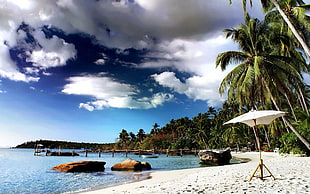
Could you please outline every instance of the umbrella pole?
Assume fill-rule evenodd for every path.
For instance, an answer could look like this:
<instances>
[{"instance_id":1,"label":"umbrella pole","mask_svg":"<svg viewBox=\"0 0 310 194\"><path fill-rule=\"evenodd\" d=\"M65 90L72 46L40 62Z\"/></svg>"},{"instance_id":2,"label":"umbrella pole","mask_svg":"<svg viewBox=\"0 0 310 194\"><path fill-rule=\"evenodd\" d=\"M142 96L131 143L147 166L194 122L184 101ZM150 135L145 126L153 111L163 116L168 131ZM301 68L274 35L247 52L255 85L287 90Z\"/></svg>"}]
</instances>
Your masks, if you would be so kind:
<instances>
[{"instance_id":1,"label":"umbrella pole","mask_svg":"<svg viewBox=\"0 0 310 194\"><path fill-rule=\"evenodd\" d=\"M256 139L259 152L259 163L255 170L253 172L249 179L250 182L259 168L259 170L260 174L257 177L261 179L262 181L264 177L263 174L263 167L264 169L264 166L269 173L271 178L272 176L275 181L275 178L270 171L266 166L266 165L263 164L262 156L261 155L260 142L256 127L255 128L256 124L256 120L254 119L255 126L253 128ZM265 176L268 177L270 176Z\"/></svg>"}]
</instances>

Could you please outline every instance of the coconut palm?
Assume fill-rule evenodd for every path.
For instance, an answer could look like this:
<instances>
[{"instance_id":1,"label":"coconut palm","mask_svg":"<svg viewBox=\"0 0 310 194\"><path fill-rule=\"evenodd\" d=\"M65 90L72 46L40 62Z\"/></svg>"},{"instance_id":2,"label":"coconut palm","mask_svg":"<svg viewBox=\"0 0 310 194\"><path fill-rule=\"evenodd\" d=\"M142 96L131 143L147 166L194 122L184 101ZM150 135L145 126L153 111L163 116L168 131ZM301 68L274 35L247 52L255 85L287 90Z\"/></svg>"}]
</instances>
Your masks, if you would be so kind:
<instances>
[{"instance_id":1,"label":"coconut palm","mask_svg":"<svg viewBox=\"0 0 310 194\"><path fill-rule=\"evenodd\" d=\"M274 35L272 29L267 25L257 19L252 19L247 16L245 25L241 25L236 29L231 29L225 30L226 38L231 37L233 41L238 43L241 51L230 51L219 54L216 61L216 67L220 66L222 70L225 70L229 64L239 63L236 67L231 70L223 80L220 86L219 90L222 95L229 86L228 93L228 99L231 101L235 101L241 104L250 104L251 107L256 108L261 107L263 108L272 103L279 109L277 99L281 99L284 95L280 95L275 98L275 94L283 94L283 91L289 91L293 88L304 85L301 74L303 61L295 58L277 55L277 47L282 45L276 45L271 41L273 37L269 36ZM307 146L310 150L310 145L308 141L301 136L284 117L285 122Z\"/></svg>"},{"instance_id":2,"label":"coconut palm","mask_svg":"<svg viewBox=\"0 0 310 194\"><path fill-rule=\"evenodd\" d=\"M309 31L310 26L309 21L309 17L305 14L307 6L309 9L309 5L304 5L304 2L301 0L283 0L279 2L275 0L270 0L274 5L282 17L284 21L285 21L296 38L299 41L309 59L310 57L310 50L305 40L305 37L303 37L296 27L299 24L304 24L304 27ZM294 20L294 23L290 22ZM282 6L284 8L281 8L281 4Z\"/></svg>"},{"instance_id":3,"label":"coconut palm","mask_svg":"<svg viewBox=\"0 0 310 194\"><path fill-rule=\"evenodd\" d=\"M205 113L203 114L199 113L197 116L193 117L193 125L195 129L196 138L197 136L201 145L202 143L202 147L203 147L206 149L208 146L208 142L210 130L210 123L209 114Z\"/></svg>"},{"instance_id":4,"label":"coconut palm","mask_svg":"<svg viewBox=\"0 0 310 194\"><path fill-rule=\"evenodd\" d=\"M160 126L156 123L154 123L153 128L151 130L150 134L154 134L153 135L158 133L159 128Z\"/></svg>"},{"instance_id":5,"label":"coconut palm","mask_svg":"<svg viewBox=\"0 0 310 194\"><path fill-rule=\"evenodd\" d=\"M142 142L146 136L145 131L143 129L139 129L139 130L136 136L138 141L138 142Z\"/></svg>"},{"instance_id":6,"label":"coconut palm","mask_svg":"<svg viewBox=\"0 0 310 194\"><path fill-rule=\"evenodd\" d=\"M305 10L310 8L308 3L307 5L302 1L304 0L279 0L281 1L273 0L261 0L261 3L263 8L265 12L267 12L271 10L275 7L292 32L293 34L299 42L302 47L308 58L309 60L310 56L310 50L308 45L305 40L300 34L296 28L296 21L292 23L288 15L293 15L297 16L299 22L306 23L307 29L309 26L309 17L305 14ZM242 0L245 17L247 17L247 15L246 4L247 0ZM252 0L250 0L250 4L252 7ZM289 6L282 7L280 6L287 5ZM232 0L229 0L230 3L232 3Z\"/></svg>"}]
</instances>

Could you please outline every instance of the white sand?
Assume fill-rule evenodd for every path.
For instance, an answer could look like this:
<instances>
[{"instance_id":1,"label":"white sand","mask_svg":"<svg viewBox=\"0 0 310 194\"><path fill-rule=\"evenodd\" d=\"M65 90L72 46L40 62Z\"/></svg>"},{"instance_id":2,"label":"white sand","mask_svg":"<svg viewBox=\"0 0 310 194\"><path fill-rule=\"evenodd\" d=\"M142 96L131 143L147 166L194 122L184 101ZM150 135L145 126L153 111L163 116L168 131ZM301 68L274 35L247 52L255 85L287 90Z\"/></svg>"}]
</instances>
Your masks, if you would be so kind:
<instances>
[{"instance_id":1,"label":"white sand","mask_svg":"<svg viewBox=\"0 0 310 194\"><path fill-rule=\"evenodd\" d=\"M112 193L116 194L125 193L130 193L134 194L141 193L151 193L155 194L166 193L220 193L289 193L303 194L310 193L310 157L281 156L276 153L262 153L262 156L264 163L275 177L275 181L271 177L267 177L262 180L256 177L253 178L252 181L247 181L258 164L258 160L259 154L254 152L249 153L232 153L232 155L241 158L250 158L251 162L232 165L210 167L169 171L157 171L151 173L151 179L135 182L93 191L84 192L90 194L105 194ZM268 172L264 172L264 176L269 174Z\"/></svg>"}]
</instances>

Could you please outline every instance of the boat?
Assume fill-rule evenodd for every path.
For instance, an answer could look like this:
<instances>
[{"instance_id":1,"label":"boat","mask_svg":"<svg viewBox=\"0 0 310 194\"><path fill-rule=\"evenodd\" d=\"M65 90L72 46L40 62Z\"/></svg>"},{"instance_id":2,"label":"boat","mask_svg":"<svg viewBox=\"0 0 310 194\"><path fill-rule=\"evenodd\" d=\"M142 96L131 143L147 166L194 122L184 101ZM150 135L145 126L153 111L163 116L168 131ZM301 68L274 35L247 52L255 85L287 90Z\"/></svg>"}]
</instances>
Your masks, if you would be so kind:
<instances>
[{"instance_id":1,"label":"boat","mask_svg":"<svg viewBox=\"0 0 310 194\"><path fill-rule=\"evenodd\" d=\"M157 154L152 154L150 155L141 155L143 159L144 158L157 158L160 156Z\"/></svg>"}]
</instances>

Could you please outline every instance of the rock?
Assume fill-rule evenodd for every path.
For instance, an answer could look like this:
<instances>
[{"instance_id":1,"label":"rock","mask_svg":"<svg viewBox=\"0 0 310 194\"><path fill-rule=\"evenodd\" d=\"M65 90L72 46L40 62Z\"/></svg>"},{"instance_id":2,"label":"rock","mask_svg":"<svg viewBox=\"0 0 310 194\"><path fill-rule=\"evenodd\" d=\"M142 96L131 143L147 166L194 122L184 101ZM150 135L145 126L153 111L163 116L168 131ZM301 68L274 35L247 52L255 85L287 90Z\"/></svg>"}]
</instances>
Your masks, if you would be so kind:
<instances>
[{"instance_id":1,"label":"rock","mask_svg":"<svg viewBox=\"0 0 310 194\"><path fill-rule=\"evenodd\" d=\"M107 162L99 161L80 161L76 162L73 162L61 164L54 167L51 169L61 172L91 172L104 171L104 166L106 163Z\"/></svg>"},{"instance_id":2,"label":"rock","mask_svg":"<svg viewBox=\"0 0 310 194\"><path fill-rule=\"evenodd\" d=\"M216 152L204 150L201 150L198 154L202 163L204 164L215 165L222 165L229 164L232 157L230 148L229 148L224 151L218 153Z\"/></svg>"},{"instance_id":3,"label":"rock","mask_svg":"<svg viewBox=\"0 0 310 194\"><path fill-rule=\"evenodd\" d=\"M126 160L120 163L118 163L112 166L111 169L112 170L124 171L129 170L138 171L145 170L149 170L151 169L151 165L149 163L145 162L141 162L134 160L130 158L127 158Z\"/></svg>"},{"instance_id":4,"label":"rock","mask_svg":"<svg viewBox=\"0 0 310 194\"><path fill-rule=\"evenodd\" d=\"M148 170L152 169L151 165L147 162L141 162L142 168Z\"/></svg>"}]
</instances>

